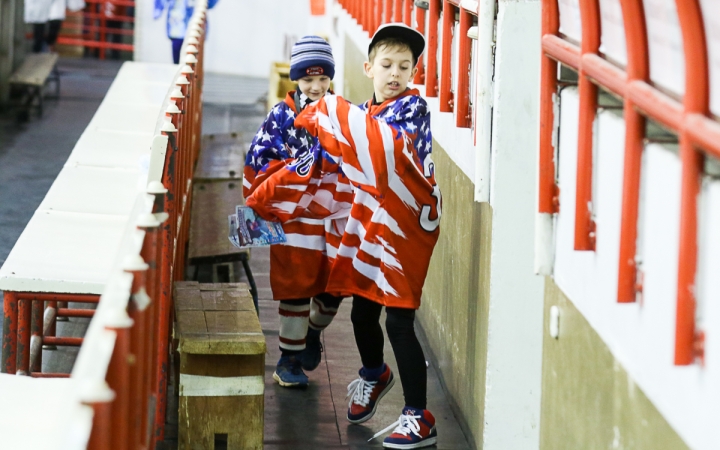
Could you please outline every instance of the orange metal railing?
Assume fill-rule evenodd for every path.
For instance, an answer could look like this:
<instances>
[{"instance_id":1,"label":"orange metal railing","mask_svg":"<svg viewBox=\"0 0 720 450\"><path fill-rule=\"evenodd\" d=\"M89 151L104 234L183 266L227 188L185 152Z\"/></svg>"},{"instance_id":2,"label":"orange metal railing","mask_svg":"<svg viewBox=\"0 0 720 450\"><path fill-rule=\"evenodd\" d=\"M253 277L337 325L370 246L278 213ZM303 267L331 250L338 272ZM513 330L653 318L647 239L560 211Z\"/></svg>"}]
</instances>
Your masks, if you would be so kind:
<instances>
[{"instance_id":1,"label":"orange metal railing","mask_svg":"<svg viewBox=\"0 0 720 450\"><path fill-rule=\"evenodd\" d=\"M646 21L642 0L621 0L628 59L627 67L618 67L598 54L598 48L601 35L598 0L580 1L582 41L579 46L559 34L560 17L557 0L543 0L540 148L539 213L558 213L558 189L556 185L553 136L554 104L558 86L557 61L578 72L580 97L575 232L575 250L594 250L595 230L590 207L592 200L592 125L597 109L597 91L599 86L623 99L626 130L617 300L621 303L634 302L638 293L642 292L642 276L636 264L636 249L642 152L644 147L646 117L655 121L679 135L682 170L682 180L675 353L675 365L687 365L703 358L703 333L695 328L695 296L694 289L697 266L697 206L704 155L720 156L720 124L709 116L708 57L701 9L697 0L675 0L685 53L685 93L681 102L665 94L650 82Z\"/></svg>"},{"instance_id":2,"label":"orange metal railing","mask_svg":"<svg viewBox=\"0 0 720 450\"><path fill-rule=\"evenodd\" d=\"M66 21L65 28L81 32L77 34L61 33L56 42L61 45L78 46L97 50L97 54L100 59L105 59L107 50L134 52L134 44L123 42L122 36L134 36L134 22L135 0L85 0L86 6L84 10L74 13L69 13L68 17L77 17L80 24L72 25L73 20ZM127 28L122 25L128 22L131 27Z\"/></svg>"},{"instance_id":3,"label":"orange metal railing","mask_svg":"<svg viewBox=\"0 0 720 450\"><path fill-rule=\"evenodd\" d=\"M444 112L454 112L456 117L456 126L462 128L470 128L473 123L473 100L471 96L471 84L476 81L471 77L472 51L472 41L468 34L468 30L477 23L477 2L469 2L470 7L457 0L429 0L429 11L415 6L413 0L339 0L341 5L358 23L371 36L381 24L393 22L402 22L412 27L425 35L427 44L426 52L418 62L418 71L413 81L416 84L425 85L427 97L440 97L440 110ZM457 92L453 92L453 39L458 39L458 56ZM442 35L439 61L438 58L439 34ZM456 23L460 31L455 36Z\"/></svg>"}]
</instances>

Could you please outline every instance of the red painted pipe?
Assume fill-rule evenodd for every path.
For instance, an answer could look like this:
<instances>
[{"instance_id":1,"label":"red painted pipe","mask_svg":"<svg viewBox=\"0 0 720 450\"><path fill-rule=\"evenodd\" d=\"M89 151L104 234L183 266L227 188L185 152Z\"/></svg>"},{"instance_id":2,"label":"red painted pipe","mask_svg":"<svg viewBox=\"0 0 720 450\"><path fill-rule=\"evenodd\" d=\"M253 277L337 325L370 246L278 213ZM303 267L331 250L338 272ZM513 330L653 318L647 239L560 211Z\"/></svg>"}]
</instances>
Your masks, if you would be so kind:
<instances>
[{"instance_id":1,"label":"red painted pipe","mask_svg":"<svg viewBox=\"0 0 720 450\"><path fill-rule=\"evenodd\" d=\"M95 311L90 309L71 309L61 308L57 310L57 317L77 317L90 318L94 317Z\"/></svg>"},{"instance_id":2,"label":"red painted pipe","mask_svg":"<svg viewBox=\"0 0 720 450\"><path fill-rule=\"evenodd\" d=\"M45 336L43 339L43 345L69 346L81 346L83 342L83 338L73 337L56 337Z\"/></svg>"},{"instance_id":3,"label":"red painted pipe","mask_svg":"<svg viewBox=\"0 0 720 450\"><path fill-rule=\"evenodd\" d=\"M675 365L690 365L698 358L701 362L704 358L704 352L699 337L695 324L696 304L695 291L697 265L698 209L697 205L703 171L704 157L693 145L688 131L685 127L680 134L680 151L682 166L682 180L680 214L680 233L676 313ZM682 30L685 61L685 77L684 118L693 113L706 115L709 111L709 66L702 11L697 0L676 1L679 21Z\"/></svg>"},{"instance_id":4,"label":"red painted pipe","mask_svg":"<svg viewBox=\"0 0 720 450\"><path fill-rule=\"evenodd\" d=\"M29 365L30 361L31 320L31 300L21 299L18 302L18 317L17 340L17 352L16 373L20 375L29 375L30 371Z\"/></svg>"},{"instance_id":5,"label":"red painted pipe","mask_svg":"<svg viewBox=\"0 0 720 450\"><path fill-rule=\"evenodd\" d=\"M116 392L117 396L111 407L112 426L110 430L113 444L119 449L125 449L130 448L129 444L130 440L130 431L129 420L131 408L130 400L130 368L128 362L130 353L129 348L129 328L108 328L117 334L114 350L107 371L107 382L111 389Z\"/></svg>"},{"instance_id":6,"label":"red painted pipe","mask_svg":"<svg viewBox=\"0 0 720 450\"><path fill-rule=\"evenodd\" d=\"M31 372L30 375L33 378L70 378L70 374L62 373L51 373L35 372Z\"/></svg>"},{"instance_id":7,"label":"red painted pipe","mask_svg":"<svg viewBox=\"0 0 720 450\"><path fill-rule=\"evenodd\" d=\"M440 103L439 108L441 112L453 112L454 108L454 100L452 90L452 33L454 28L456 7L451 4L448 0L443 0L442 29L441 69L440 71L441 77L440 82L439 97Z\"/></svg>"},{"instance_id":8,"label":"red painted pipe","mask_svg":"<svg viewBox=\"0 0 720 450\"><path fill-rule=\"evenodd\" d=\"M634 81L642 82L647 80L649 75L648 45L643 2L635 0L621 0L628 58L628 62L626 70L628 83L624 106L624 114L626 127L622 207L618 275L618 290L617 301L621 303L635 302L638 285L637 281L636 252L638 209L642 152L644 148L645 126L645 118L635 110L635 101L639 98L631 93Z\"/></svg>"},{"instance_id":9,"label":"red painted pipe","mask_svg":"<svg viewBox=\"0 0 720 450\"><path fill-rule=\"evenodd\" d=\"M17 348L18 312L18 298L16 292L8 291L4 291L4 297L3 308L4 312L3 329L2 354L2 366L1 368L3 373L16 374Z\"/></svg>"},{"instance_id":10,"label":"red painted pipe","mask_svg":"<svg viewBox=\"0 0 720 450\"><path fill-rule=\"evenodd\" d=\"M442 0L429 0L428 39L426 58L426 97L438 97L438 62L437 58L438 44L438 25L440 14L440 5Z\"/></svg>"},{"instance_id":11,"label":"red painted pipe","mask_svg":"<svg viewBox=\"0 0 720 450\"><path fill-rule=\"evenodd\" d=\"M17 292L16 294L18 299L38 300L49 301L75 302L84 303L99 303L100 295L84 294L66 294L44 293L22 292Z\"/></svg>"},{"instance_id":12,"label":"red painted pipe","mask_svg":"<svg viewBox=\"0 0 720 450\"><path fill-rule=\"evenodd\" d=\"M558 189L556 184L555 167L555 151L553 138L555 129L555 105L557 93L557 62L547 56L549 46L548 42L552 43L556 41L559 25L559 13L557 0L543 0L542 9L543 54L541 58L540 109L539 164L538 209L540 213L551 214L559 212Z\"/></svg>"}]
</instances>

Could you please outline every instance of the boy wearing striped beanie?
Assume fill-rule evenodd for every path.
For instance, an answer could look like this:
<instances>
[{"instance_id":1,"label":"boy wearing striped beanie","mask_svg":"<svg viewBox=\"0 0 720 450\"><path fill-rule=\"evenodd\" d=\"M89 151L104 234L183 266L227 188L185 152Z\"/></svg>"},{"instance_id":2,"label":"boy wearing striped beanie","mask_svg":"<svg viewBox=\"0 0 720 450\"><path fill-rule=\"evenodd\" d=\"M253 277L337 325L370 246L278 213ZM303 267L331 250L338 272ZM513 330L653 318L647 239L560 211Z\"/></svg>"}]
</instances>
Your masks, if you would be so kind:
<instances>
[{"instance_id":1,"label":"boy wearing striped beanie","mask_svg":"<svg viewBox=\"0 0 720 450\"><path fill-rule=\"evenodd\" d=\"M306 108L296 119L295 124L317 138L324 153L314 159L310 176L301 180L289 171L277 173L246 202L266 219L285 220L284 213L277 212L287 203L287 197L279 201L277 193L285 191L298 192L302 180L311 187L315 179L325 180L334 163L351 182L355 190L349 216L331 271L326 291L353 297L351 317L356 342L363 366L357 378L347 387L350 399L347 417L351 423L364 423L372 418L380 401L395 384L396 377L384 358L384 337L380 322L382 310L386 312L386 331L394 352L405 401L405 405L397 421L373 437L392 431L383 441L383 448L415 449L434 445L437 441L435 419L427 408L427 373L425 357L414 328L415 311L420 307L422 291L432 253L440 232L441 194L435 179L435 167L431 157L432 141L430 114L426 103L417 89L408 87L417 70L416 65L425 47L424 36L401 22L381 26L372 38L364 67L366 75L373 80L374 96L364 104L357 107L339 96L327 95ZM297 204L314 210L317 202L326 203L321 195L311 200L297 200Z\"/></svg>"},{"instance_id":2,"label":"boy wearing striped beanie","mask_svg":"<svg viewBox=\"0 0 720 450\"><path fill-rule=\"evenodd\" d=\"M273 298L279 301L280 328L279 333L279 346L282 354L273 377L282 387L307 387L308 378L302 369L310 371L317 367L321 359L320 333L333 320L342 299L325 293L333 256L341 238L345 220L298 218L283 224L288 243L271 246L270 280ZM308 104L320 99L328 92L335 70L332 50L328 42L317 36L306 36L299 40L292 48L290 78L297 83L298 89L287 94L286 98L271 110L252 142L245 161L243 187L243 194L246 199L272 174L307 155L318 146L317 139L293 125L295 118ZM348 184L348 196L352 195Z\"/></svg>"}]
</instances>

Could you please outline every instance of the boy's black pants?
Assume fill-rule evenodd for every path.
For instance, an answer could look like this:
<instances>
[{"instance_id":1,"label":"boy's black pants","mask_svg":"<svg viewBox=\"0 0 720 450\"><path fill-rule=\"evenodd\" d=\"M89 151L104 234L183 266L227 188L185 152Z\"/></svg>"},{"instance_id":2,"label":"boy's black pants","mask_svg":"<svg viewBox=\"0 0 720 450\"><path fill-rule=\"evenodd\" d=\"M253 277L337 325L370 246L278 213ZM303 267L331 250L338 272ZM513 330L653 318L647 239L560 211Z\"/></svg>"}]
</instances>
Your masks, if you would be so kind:
<instances>
[{"instance_id":1,"label":"boy's black pants","mask_svg":"<svg viewBox=\"0 0 720 450\"><path fill-rule=\"evenodd\" d=\"M415 309L386 307L386 330L396 358L399 374L403 389L406 406L426 410L427 370L424 354L414 330ZM364 366L370 369L381 367L384 362L383 350L384 344L384 336L379 321L383 306L360 296L354 295L351 315L356 343Z\"/></svg>"}]
</instances>

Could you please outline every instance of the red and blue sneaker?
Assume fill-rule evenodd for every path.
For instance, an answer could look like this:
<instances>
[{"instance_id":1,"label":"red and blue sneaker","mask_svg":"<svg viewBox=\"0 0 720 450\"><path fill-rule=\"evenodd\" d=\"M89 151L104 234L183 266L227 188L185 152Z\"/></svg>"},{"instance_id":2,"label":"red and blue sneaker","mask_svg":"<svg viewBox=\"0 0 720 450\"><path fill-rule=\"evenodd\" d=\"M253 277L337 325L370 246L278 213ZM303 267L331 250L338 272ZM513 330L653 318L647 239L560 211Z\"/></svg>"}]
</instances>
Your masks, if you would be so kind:
<instances>
[{"instance_id":1,"label":"red and blue sneaker","mask_svg":"<svg viewBox=\"0 0 720 450\"><path fill-rule=\"evenodd\" d=\"M435 418L427 409L421 410L406 406L399 417L398 421L376 434L372 439L385 433L394 427L393 433L383 441L383 448L404 449L416 449L431 446L437 444L437 434L435 426Z\"/></svg>"},{"instance_id":2,"label":"red and blue sneaker","mask_svg":"<svg viewBox=\"0 0 720 450\"><path fill-rule=\"evenodd\" d=\"M375 413L378 403L389 391L395 385L395 377L387 364L385 370L377 380L371 380L366 378L363 367L359 372L360 377L349 384L348 389L348 396L350 399L347 417L348 421L355 424L363 423L371 418Z\"/></svg>"}]
</instances>

